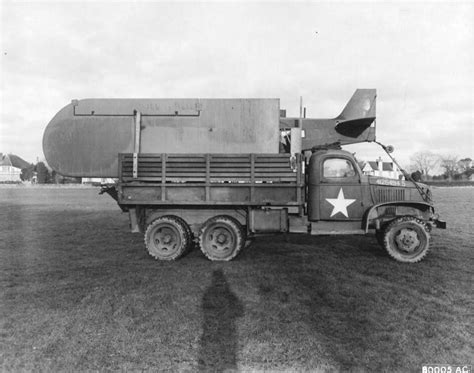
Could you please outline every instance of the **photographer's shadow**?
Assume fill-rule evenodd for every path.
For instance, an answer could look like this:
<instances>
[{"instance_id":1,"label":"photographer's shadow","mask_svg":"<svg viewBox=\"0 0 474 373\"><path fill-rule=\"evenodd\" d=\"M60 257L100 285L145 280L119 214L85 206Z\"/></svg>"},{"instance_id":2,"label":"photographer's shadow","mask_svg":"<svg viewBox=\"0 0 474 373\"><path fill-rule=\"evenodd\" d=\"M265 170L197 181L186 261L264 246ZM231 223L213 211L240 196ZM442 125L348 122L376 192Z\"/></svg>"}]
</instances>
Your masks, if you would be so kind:
<instances>
[{"instance_id":1,"label":"photographer's shadow","mask_svg":"<svg viewBox=\"0 0 474 373\"><path fill-rule=\"evenodd\" d=\"M222 270L218 269L213 272L212 277L212 282L205 292L202 299L203 321L203 330L200 342L200 348L198 360L199 371L214 371L219 372L237 370L237 361L238 339L236 329L236 319L244 315L244 309L242 304L235 294L233 294Z\"/></svg>"}]
</instances>

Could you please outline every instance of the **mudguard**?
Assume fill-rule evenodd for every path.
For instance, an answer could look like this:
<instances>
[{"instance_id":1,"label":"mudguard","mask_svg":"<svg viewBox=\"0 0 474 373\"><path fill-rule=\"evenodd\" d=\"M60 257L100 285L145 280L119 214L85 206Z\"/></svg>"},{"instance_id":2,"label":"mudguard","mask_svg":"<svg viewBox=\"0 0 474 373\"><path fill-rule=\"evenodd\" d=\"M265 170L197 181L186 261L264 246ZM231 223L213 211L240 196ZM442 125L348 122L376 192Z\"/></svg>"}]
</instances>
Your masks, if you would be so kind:
<instances>
[{"instance_id":1,"label":"mudguard","mask_svg":"<svg viewBox=\"0 0 474 373\"><path fill-rule=\"evenodd\" d=\"M433 206L427 203L421 202L399 201L391 201L389 202L385 202L374 205L367 210L363 218L363 222L362 226L364 227L366 233L368 233L370 221L378 217L375 213L378 207L385 206L402 206L416 209L423 212L430 211L430 218L434 216L434 210ZM435 221L432 219L433 223Z\"/></svg>"}]
</instances>

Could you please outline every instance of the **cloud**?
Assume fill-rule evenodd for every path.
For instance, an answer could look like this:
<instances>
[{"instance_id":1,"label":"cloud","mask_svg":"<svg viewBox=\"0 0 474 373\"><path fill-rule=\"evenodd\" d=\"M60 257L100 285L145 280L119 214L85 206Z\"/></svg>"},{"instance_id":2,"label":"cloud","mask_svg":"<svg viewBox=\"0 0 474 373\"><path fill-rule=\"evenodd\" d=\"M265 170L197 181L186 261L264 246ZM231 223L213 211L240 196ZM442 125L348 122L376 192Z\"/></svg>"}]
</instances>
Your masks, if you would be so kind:
<instances>
[{"instance_id":1,"label":"cloud","mask_svg":"<svg viewBox=\"0 0 474 373\"><path fill-rule=\"evenodd\" d=\"M75 98L100 97L278 97L289 115L298 115L299 97L303 96L308 115L314 117L333 117L338 115L356 88L378 88L378 137L398 148L400 158L408 159L412 151L429 149L457 152L464 158L472 147L472 111L474 75L473 27L474 5L467 3L399 3L253 3L194 3L130 2L99 3L89 2L40 4L8 1L2 3L2 61L0 151L15 144L15 151L21 156L32 159L41 154L41 140L43 129L56 112Z\"/></svg>"}]
</instances>

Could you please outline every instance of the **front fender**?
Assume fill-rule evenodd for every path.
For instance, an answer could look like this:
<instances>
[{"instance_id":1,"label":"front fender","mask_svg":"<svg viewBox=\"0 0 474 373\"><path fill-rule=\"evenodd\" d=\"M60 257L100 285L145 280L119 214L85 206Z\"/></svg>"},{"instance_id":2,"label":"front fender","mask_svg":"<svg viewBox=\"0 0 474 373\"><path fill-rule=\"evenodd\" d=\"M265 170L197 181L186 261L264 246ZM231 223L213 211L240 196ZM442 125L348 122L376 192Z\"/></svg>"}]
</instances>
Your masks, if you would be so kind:
<instances>
[{"instance_id":1,"label":"front fender","mask_svg":"<svg viewBox=\"0 0 474 373\"><path fill-rule=\"evenodd\" d=\"M403 216L407 215L419 217L426 221L434 214L434 207L428 203L420 202L398 201L391 201L374 205L365 212L362 226L365 227L365 232L368 233L370 221L380 218L385 218L390 221L398 216ZM387 208L394 207L393 211Z\"/></svg>"}]
</instances>

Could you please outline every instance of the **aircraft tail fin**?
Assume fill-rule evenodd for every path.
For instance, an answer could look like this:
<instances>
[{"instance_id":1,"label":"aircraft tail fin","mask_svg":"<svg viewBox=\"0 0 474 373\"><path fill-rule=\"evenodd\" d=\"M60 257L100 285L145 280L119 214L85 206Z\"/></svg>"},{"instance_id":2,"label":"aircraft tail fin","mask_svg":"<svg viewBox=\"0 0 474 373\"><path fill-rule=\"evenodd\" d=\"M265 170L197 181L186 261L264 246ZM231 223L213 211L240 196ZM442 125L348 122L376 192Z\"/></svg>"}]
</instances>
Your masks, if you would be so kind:
<instances>
[{"instance_id":1,"label":"aircraft tail fin","mask_svg":"<svg viewBox=\"0 0 474 373\"><path fill-rule=\"evenodd\" d=\"M357 89L341 113L336 119L343 121L348 120L358 119L370 117L375 118L376 114L376 89Z\"/></svg>"},{"instance_id":2,"label":"aircraft tail fin","mask_svg":"<svg viewBox=\"0 0 474 373\"><path fill-rule=\"evenodd\" d=\"M336 119L336 131L345 136L352 137L358 137L368 128L372 125L376 117L376 89L357 89L341 113Z\"/></svg>"}]
</instances>

